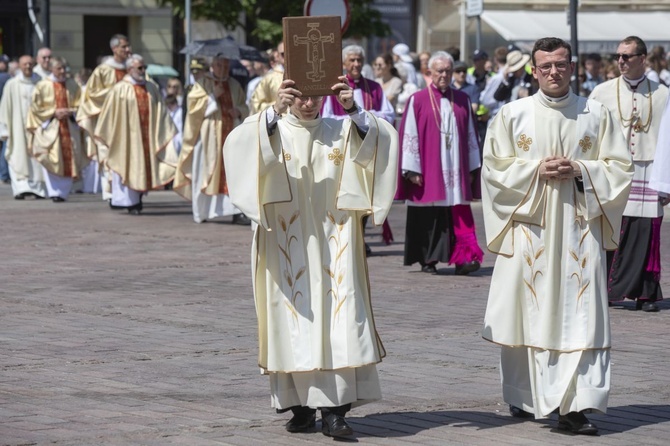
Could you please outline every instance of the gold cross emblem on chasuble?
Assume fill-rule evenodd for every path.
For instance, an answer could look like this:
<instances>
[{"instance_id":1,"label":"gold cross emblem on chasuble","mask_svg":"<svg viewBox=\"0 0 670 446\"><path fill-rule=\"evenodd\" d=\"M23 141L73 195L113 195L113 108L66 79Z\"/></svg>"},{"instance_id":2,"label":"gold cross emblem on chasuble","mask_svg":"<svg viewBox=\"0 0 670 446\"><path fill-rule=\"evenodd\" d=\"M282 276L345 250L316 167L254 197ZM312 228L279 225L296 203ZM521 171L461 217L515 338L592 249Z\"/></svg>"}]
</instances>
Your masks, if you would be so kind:
<instances>
[{"instance_id":1,"label":"gold cross emblem on chasuble","mask_svg":"<svg viewBox=\"0 0 670 446\"><path fill-rule=\"evenodd\" d=\"M592 143L589 136L585 136L584 138L579 141L579 146L581 147L582 151L582 152L586 152L586 151L591 149L592 147Z\"/></svg>"},{"instance_id":2,"label":"gold cross emblem on chasuble","mask_svg":"<svg viewBox=\"0 0 670 446\"><path fill-rule=\"evenodd\" d=\"M529 151L530 147L532 143L532 138L529 138L526 134L522 134L517 142L517 147L524 150L525 151Z\"/></svg>"},{"instance_id":3,"label":"gold cross emblem on chasuble","mask_svg":"<svg viewBox=\"0 0 670 446\"><path fill-rule=\"evenodd\" d=\"M342 161L343 163L344 157L344 156L338 148L334 148L332 153L328 154L328 160L333 161L335 166L339 166Z\"/></svg>"}]
</instances>

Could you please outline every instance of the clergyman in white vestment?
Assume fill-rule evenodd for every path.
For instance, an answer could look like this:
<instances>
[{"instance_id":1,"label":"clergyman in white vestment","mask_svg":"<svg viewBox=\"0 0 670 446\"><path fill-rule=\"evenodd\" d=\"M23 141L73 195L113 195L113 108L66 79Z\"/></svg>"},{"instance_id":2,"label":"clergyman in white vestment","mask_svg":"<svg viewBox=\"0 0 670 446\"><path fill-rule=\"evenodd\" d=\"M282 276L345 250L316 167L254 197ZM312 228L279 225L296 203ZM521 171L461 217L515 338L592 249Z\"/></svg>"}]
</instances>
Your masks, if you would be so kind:
<instances>
[{"instance_id":1,"label":"clergyman in white vestment","mask_svg":"<svg viewBox=\"0 0 670 446\"><path fill-rule=\"evenodd\" d=\"M347 437L354 433L343 417L351 407L382 398L375 365L386 355L377 333L372 311L361 219L368 214L375 225L381 225L391 207L396 186L397 150L397 132L389 123L356 106L351 88L343 75L334 87L339 102L349 115L348 119L340 120L319 117L322 97L301 97L292 80L284 80L280 85L277 102L273 106L248 118L228 136L223 151L230 196L234 204L257 224L252 249L252 269L260 345L259 366L270 378L272 406L281 412L291 410L294 415L285 428L290 432L301 432L314 427L316 409L321 409L323 434L335 437Z\"/></svg>"},{"instance_id":2,"label":"clergyman in white vestment","mask_svg":"<svg viewBox=\"0 0 670 446\"><path fill-rule=\"evenodd\" d=\"M21 200L28 196L43 198L47 195L42 167L35 158L30 156L28 144L28 134L26 128L26 120L31 104L33 91L40 77L33 73L33 58L27 54L19 58L19 72L6 83L0 103L0 138L6 141L6 150L5 154L8 164L13 196Z\"/></svg>"},{"instance_id":3,"label":"clergyman in white vestment","mask_svg":"<svg viewBox=\"0 0 670 446\"><path fill-rule=\"evenodd\" d=\"M533 49L533 76L539 81L540 91L533 96L512 102L502 107L489 128L484 148L482 176L482 202L488 249L498 255L493 273L485 319L484 338L501 346L501 375L504 398L513 416L543 418L558 410L558 428L578 434L596 435L598 428L583 415L586 410L606 411L610 387L610 332L607 295L606 250L615 250L633 174L633 164L624 139L606 107L595 101L575 95L570 89L570 77L575 69L569 44L557 37L537 40Z\"/></svg>"}]
</instances>

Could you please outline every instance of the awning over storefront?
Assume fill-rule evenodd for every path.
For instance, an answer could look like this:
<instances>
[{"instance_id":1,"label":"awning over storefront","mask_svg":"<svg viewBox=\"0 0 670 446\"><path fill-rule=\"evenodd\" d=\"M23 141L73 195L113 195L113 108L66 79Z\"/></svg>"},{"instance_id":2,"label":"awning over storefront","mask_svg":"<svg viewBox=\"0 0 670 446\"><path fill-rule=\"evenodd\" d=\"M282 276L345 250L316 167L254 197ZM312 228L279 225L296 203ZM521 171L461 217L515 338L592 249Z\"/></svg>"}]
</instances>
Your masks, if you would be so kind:
<instances>
[{"instance_id":1,"label":"awning over storefront","mask_svg":"<svg viewBox=\"0 0 670 446\"><path fill-rule=\"evenodd\" d=\"M580 53L590 52L611 53L615 52L619 42L627 36L636 35L644 40L649 49L655 45L670 45L670 12L664 11L642 12L590 12L578 12L577 16L579 49ZM481 16L482 20L508 41L515 43L520 47L529 50L537 39L544 37L558 37L570 41L570 30L567 11L506 11L485 11Z\"/></svg>"}]
</instances>

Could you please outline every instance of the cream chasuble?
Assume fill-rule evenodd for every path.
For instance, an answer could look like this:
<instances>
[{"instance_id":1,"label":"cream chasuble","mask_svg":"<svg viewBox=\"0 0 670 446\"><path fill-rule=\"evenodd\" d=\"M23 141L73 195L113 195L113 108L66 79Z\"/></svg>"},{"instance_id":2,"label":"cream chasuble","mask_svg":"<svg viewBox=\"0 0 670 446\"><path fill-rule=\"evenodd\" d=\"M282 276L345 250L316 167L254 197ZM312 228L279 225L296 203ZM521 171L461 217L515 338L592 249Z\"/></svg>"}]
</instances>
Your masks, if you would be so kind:
<instances>
[{"instance_id":1,"label":"cream chasuble","mask_svg":"<svg viewBox=\"0 0 670 446\"><path fill-rule=\"evenodd\" d=\"M126 72L124 64L116 63L112 57L109 57L95 69L87 81L85 90L76 115L76 120L80 127L84 130L92 137L94 133L98 118L104 103L106 97L109 93L114 85L122 79ZM97 159L97 148L94 143L87 146L89 159ZM100 158L105 158L107 154L105 153Z\"/></svg>"},{"instance_id":2,"label":"cream chasuble","mask_svg":"<svg viewBox=\"0 0 670 446\"><path fill-rule=\"evenodd\" d=\"M636 217L653 218L663 216L663 210L658 201L657 192L650 187L649 183L652 173L652 167L656 158L656 150L659 133L661 129L661 119L668 97L668 87L643 77L634 91L622 76L596 86L591 94L590 98L602 103L610 110L613 118L619 125L627 141L629 150L634 161L635 173L627 205L622 215Z\"/></svg>"},{"instance_id":3,"label":"cream chasuble","mask_svg":"<svg viewBox=\"0 0 670 446\"><path fill-rule=\"evenodd\" d=\"M160 93L153 83L145 83L148 105L147 114L142 113L142 120L140 114L140 105L135 90L135 86L129 75L124 80L115 85L107 97L100 113L94 134L97 145L106 148L98 154L108 153L107 158L100 159L114 172L121 176L122 184L136 191L147 191L150 184L152 190L165 186L174 176L177 157L172 140L177 131L162 100ZM141 122L147 123L143 133ZM144 141L143 134L148 139Z\"/></svg>"},{"instance_id":4,"label":"cream chasuble","mask_svg":"<svg viewBox=\"0 0 670 446\"><path fill-rule=\"evenodd\" d=\"M518 100L503 107L487 132L482 173L484 219L489 250L498 254L491 284L483 337L495 343L511 346L524 346L564 352L587 349L610 348L605 250L616 249L620 230L621 215L627 199L633 171L630 155L618 127L600 103L570 94L564 101L552 102L537 94L529 98ZM584 192L578 192L575 181L544 181L539 179L540 161L547 156L564 156L581 164Z\"/></svg>"},{"instance_id":5,"label":"cream chasuble","mask_svg":"<svg viewBox=\"0 0 670 446\"><path fill-rule=\"evenodd\" d=\"M232 129L241 123L232 117L233 109L238 110L244 120L248 115L244 90L235 79L230 78L226 81L217 81L225 83L223 87L224 93L218 98L214 97L215 80L207 76L193 86L187 97L188 111L185 122L181 150L173 187L176 192L193 202L194 219L198 222L210 218L238 213L226 197L227 193L222 154L224 141Z\"/></svg>"},{"instance_id":6,"label":"cream chasuble","mask_svg":"<svg viewBox=\"0 0 670 446\"><path fill-rule=\"evenodd\" d=\"M252 268L260 344L259 365L266 372L311 372L363 367L380 362L385 352L376 331L372 312L361 220L364 215L371 215L374 224L381 225L390 210L396 186L397 150L397 133L391 125L366 112L370 128L362 141L350 120L316 119L303 122L290 114L279 121L272 136L267 133L266 111L249 118L229 135L224 148L225 163L231 199L238 208L258 224L252 249Z\"/></svg>"},{"instance_id":7,"label":"cream chasuble","mask_svg":"<svg viewBox=\"0 0 670 446\"><path fill-rule=\"evenodd\" d=\"M284 69L283 65L276 66L263 77L255 89L252 95L249 107L252 114L254 114L264 110L276 102L278 89L284 78Z\"/></svg>"},{"instance_id":8,"label":"cream chasuble","mask_svg":"<svg viewBox=\"0 0 670 446\"><path fill-rule=\"evenodd\" d=\"M55 112L57 108L69 108L73 113L79 104L80 96L80 88L74 80L69 79L63 84L56 85L55 81L49 78L38 83L33 93L33 98L26 125L31 134L31 147L33 155L45 168L49 173L70 178L77 178L82 168L86 165L88 161L82 145L83 141L79 127L69 118L63 121L55 119ZM65 131L64 126L68 126Z\"/></svg>"},{"instance_id":9,"label":"cream chasuble","mask_svg":"<svg viewBox=\"0 0 670 446\"><path fill-rule=\"evenodd\" d=\"M22 73L17 73L17 75L6 83L0 104L0 137L7 140L5 156L9 166L13 192L14 197L23 193L33 193L42 197L46 195L42 168L38 162L29 155L28 136L26 128L26 121L32 99L32 95L35 85L40 79L36 74L30 78L25 78Z\"/></svg>"}]
</instances>

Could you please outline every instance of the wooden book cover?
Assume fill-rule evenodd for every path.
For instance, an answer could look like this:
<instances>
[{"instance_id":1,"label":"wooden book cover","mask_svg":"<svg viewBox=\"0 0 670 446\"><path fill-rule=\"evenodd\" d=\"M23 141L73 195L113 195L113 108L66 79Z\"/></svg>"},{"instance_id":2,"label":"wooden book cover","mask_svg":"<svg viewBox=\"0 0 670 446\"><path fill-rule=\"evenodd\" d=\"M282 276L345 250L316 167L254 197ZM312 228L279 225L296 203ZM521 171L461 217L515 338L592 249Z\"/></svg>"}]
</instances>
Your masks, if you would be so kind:
<instances>
[{"instance_id":1,"label":"wooden book cover","mask_svg":"<svg viewBox=\"0 0 670 446\"><path fill-rule=\"evenodd\" d=\"M339 82L338 77L343 74L342 62L341 21L340 16L308 16L304 17L283 17L283 29L285 69L285 78L296 81L295 88L307 96L322 96L334 94L330 87Z\"/></svg>"}]
</instances>

